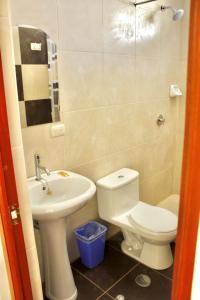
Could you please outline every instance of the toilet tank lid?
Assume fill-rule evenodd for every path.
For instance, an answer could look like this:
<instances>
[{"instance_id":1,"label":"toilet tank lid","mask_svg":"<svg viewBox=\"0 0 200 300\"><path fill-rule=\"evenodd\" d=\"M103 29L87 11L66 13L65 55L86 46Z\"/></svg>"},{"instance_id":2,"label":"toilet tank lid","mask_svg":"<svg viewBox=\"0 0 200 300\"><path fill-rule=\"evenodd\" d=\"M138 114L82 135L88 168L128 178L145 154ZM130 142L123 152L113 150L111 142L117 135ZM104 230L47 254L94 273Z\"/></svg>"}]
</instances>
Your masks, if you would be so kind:
<instances>
[{"instance_id":1,"label":"toilet tank lid","mask_svg":"<svg viewBox=\"0 0 200 300\"><path fill-rule=\"evenodd\" d=\"M136 171L131 169L125 168L123 168L119 170L104 177L100 179L96 182L97 186L103 187L103 188L112 190L115 189L119 188L127 184L132 181L133 181L139 177L139 172Z\"/></svg>"}]
</instances>

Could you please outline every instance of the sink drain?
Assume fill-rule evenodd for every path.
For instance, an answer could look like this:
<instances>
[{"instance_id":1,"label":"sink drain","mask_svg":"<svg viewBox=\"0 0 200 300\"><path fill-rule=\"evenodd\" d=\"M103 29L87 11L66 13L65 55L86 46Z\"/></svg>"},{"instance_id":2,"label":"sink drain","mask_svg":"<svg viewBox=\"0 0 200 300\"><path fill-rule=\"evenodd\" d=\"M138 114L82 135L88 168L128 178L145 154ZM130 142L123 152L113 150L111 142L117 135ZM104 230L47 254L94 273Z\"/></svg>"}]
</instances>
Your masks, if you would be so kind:
<instances>
[{"instance_id":1,"label":"sink drain","mask_svg":"<svg viewBox=\"0 0 200 300\"><path fill-rule=\"evenodd\" d=\"M141 287L149 287L151 284L151 278L147 275L143 274L139 274L135 279L136 284Z\"/></svg>"}]
</instances>

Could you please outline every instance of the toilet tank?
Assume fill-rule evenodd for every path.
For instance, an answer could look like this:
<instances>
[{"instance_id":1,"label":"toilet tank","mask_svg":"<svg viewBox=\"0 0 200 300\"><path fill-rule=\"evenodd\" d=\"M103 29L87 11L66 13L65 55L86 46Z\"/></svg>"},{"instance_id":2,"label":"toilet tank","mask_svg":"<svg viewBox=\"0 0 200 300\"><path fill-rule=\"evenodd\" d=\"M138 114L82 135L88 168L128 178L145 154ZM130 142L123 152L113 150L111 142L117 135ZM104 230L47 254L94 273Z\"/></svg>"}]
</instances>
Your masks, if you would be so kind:
<instances>
[{"instance_id":1,"label":"toilet tank","mask_svg":"<svg viewBox=\"0 0 200 300\"><path fill-rule=\"evenodd\" d=\"M135 206L139 201L139 174L137 171L126 168L123 168L100 179L96 182L97 188L97 192L98 208L100 217L108 221L112 218L120 215L127 212Z\"/></svg>"}]
</instances>

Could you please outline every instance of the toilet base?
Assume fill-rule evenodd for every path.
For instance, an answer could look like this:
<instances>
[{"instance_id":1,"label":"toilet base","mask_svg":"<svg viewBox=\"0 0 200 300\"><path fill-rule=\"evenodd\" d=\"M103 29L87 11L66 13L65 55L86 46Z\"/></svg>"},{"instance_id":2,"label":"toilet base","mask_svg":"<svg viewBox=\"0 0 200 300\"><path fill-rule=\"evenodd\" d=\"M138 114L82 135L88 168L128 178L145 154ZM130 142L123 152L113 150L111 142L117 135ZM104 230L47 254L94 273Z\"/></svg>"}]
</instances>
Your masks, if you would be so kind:
<instances>
[{"instance_id":1,"label":"toilet base","mask_svg":"<svg viewBox=\"0 0 200 300\"><path fill-rule=\"evenodd\" d=\"M129 256L147 266L153 269L159 270L163 270L169 268L173 263L173 258L170 245L169 244L165 245L157 245L151 244L145 241L144 242L140 251L139 252L137 248L136 251L132 246L128 245L125 240L121 243L121 248L124 253Z\"/></svg>"}]
</instances>

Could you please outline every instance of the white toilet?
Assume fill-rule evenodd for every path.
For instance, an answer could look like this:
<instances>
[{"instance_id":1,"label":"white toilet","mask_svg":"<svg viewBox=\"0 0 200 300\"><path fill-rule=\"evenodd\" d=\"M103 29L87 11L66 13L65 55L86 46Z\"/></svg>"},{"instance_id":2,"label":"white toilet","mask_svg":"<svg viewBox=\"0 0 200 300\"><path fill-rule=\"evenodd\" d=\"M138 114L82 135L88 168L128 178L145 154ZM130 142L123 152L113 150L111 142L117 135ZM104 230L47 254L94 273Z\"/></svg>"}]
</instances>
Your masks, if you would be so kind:
<instances>
[{"instance_id":1,"label":"white toilet","mask_svg":"<svg viewBox=\"0 0 200 300\"><path fill-rule=\"evenodd\" d=\"M142 263L154 269L160 270L168 268L172 265L173 261L170 244L175 239L177 230L177 216L168 210L139 201L139 173L134 170L124 168L97 181L97 194L99 214L101 218L120 227L123 233L124 237L121 247L123 252Z\"/></svg>"}]
</instances>

